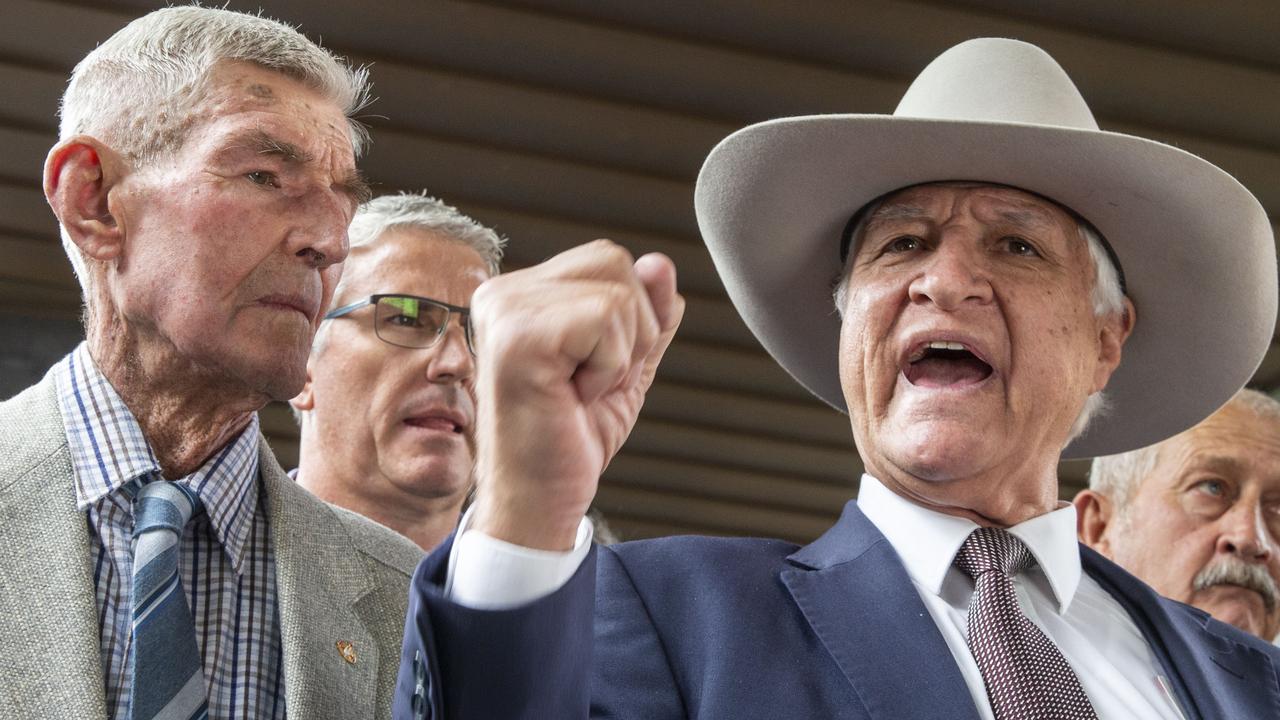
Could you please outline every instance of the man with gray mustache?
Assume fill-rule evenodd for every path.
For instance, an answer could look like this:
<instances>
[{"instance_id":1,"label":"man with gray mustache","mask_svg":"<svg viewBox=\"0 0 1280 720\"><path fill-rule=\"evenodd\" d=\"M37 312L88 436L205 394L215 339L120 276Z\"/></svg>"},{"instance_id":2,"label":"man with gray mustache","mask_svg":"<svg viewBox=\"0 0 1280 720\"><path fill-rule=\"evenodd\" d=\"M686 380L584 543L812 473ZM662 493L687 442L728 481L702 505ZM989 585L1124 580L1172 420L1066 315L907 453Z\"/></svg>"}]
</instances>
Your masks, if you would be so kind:
<instances>
[{"instance_id":1,"label":"man with gray mustache","mask_svg":"<svg viewBox=\"0 0 1280 720\"><path fill-rule=\"evenodd\" d=\"M1156 445L1122 454L1094 459L1088 488L1075 497L1080 540L1135 574L1165 596L1196 606L1221 620L1270 641L1280 633L1280 427L1280 402L1255 390L1242 390L1224 407L1197 426Z\"/></svg>"}]
</instances>

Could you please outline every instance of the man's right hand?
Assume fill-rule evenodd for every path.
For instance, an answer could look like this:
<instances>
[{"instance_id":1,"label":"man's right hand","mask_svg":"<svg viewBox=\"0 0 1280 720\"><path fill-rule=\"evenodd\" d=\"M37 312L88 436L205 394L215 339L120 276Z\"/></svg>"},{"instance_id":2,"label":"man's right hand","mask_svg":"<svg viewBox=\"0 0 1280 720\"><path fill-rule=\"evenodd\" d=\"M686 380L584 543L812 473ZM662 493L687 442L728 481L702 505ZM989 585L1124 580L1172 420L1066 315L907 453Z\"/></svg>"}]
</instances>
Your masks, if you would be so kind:
<instances>
[{"instance_id":1,"label":"man's right hand","mask_svg":"<svg viewBox=\"0 0 1280 720\"><path fill-rule=\"evenodd\" d=\"M472 306L477 352L477 496L470 528L502 540L533 549L563 551L572 548L580 522L596 492L600 474L631 432L660 360L673 337L684 312L684 299L677 293L675 267L663 254L649 254L633 262L626 249L603 239L567 251L540 264L486 281L475 293Z\"/></svg>"}]
</instances>

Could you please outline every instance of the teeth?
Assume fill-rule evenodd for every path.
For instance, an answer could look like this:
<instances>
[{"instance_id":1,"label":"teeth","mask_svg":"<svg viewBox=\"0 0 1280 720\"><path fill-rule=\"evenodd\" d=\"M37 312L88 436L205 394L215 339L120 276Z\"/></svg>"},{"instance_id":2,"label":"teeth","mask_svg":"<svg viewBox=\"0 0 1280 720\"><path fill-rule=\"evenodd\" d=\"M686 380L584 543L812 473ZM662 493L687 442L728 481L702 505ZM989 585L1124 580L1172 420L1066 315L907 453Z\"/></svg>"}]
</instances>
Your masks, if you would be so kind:
<instances>
[{"instance_id":1,"label":"teeth","mask_svg":"<svg viewBox=\"0 0 1280 720\"><path fill-rule=\"evenodd\" d=\"M931 341L921 346L908 358L908 362L913 363L922 360L927 350L947 350L954 351L965 350L964 344L958 342L940 341Z\"/></svg>"}]
</instances>

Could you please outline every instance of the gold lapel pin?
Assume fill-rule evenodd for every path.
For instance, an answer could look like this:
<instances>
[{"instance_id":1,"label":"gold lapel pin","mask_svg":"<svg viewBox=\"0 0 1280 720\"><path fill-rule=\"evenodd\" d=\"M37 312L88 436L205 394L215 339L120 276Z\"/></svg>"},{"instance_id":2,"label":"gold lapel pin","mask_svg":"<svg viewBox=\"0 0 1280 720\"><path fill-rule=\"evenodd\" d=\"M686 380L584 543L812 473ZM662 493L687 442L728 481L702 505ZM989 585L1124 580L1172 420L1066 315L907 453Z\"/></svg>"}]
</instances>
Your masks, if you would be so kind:
<instances>
[{"instance_id":1,"label":"gold lapel pin","mask_svg":"<svg viewBox=\"0 0 1280 720\"><path fill-rule=\"evenodd\" d=\"M350 664L355 664L357 661L357 655L354 646L351 642L344 640L340 640L336 642L336 647L343 659Z\"/></svg>"}]
</instances>

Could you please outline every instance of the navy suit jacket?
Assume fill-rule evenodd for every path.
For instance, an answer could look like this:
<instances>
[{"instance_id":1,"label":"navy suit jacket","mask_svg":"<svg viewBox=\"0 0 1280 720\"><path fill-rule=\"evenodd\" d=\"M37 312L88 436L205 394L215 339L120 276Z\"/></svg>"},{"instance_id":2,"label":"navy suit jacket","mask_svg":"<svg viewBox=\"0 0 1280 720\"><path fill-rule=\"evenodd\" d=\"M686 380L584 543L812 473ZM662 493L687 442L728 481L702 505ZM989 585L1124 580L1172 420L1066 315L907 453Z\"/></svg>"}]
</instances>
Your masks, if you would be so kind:
<instances>
[{"instance_id":1,"label":"navy suit jacket","mask_svg":"<svg viewBox=\"0 0 1280 720\"><path fill-rule=\"evenodd\" d=\"M595 549L574 577L554 594L511 611L475 611L451 603L441 592L451 542L425 559L414 577L394 718L411 720L411 697L419 680L425 687L427 717L476 720L574 720L587 717L636 720L783 718L978 720L979 716L950 650L888 541L851 501L837 525L806 548L774 540L677 537ZM1082 546L1083 568L1126 608L1152 648L1189 719L1280 719L1280 649L1213 619L1201 611L1164 598L1106 559Z\"/></svg>"}]
</instances>

